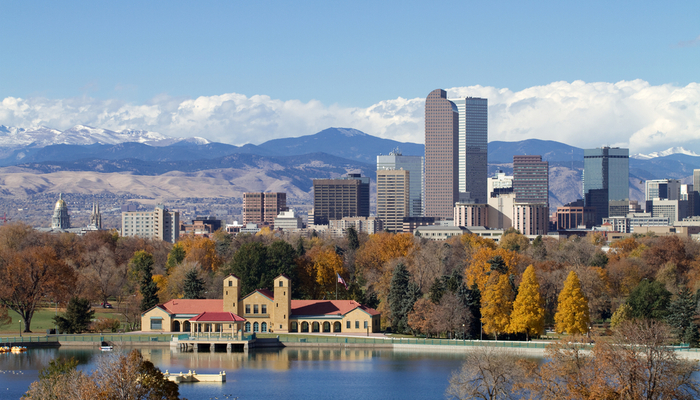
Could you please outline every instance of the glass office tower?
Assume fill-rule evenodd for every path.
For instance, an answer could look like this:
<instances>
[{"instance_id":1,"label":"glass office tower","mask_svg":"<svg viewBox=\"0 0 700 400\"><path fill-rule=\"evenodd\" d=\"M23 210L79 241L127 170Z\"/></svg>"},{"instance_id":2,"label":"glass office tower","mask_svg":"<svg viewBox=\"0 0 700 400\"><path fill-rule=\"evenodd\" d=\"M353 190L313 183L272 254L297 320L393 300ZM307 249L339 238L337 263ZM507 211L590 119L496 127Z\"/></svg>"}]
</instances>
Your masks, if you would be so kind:
<instances>
[{"instance_id":1,"label":"glass office tower","mask_svg":"<svg viewBox=\"0 0 700 400\"><path fill-rule=\"evenodd\" d=\"M629 149L603 147L595 149L584 149L584 167L583 186L585 205L596 209L596 225L602 224L602 218L608 218L608 206L610 201L629 201Z\"/></svg>"},{"instance_id":2,"label":"glass office tower","mask_svg":"<svg viewBox=\"0 0 700 400\"><path fill-rule=\"evenodd\" d=\"M387 155L381 155L377 156L377 170L405 170L409 171L410 190L409 209L409 216L414 217L418 217L423 215L423 205L422 201L423 195L423 157L419 156L403 156L399 149L395 149Z\"/></svg>"},{"instance_id":3,"label":"glass office tower","mask_svg":"<svg viewBox=\"0 0 700 400\"><path fill-rule=\"evenodd\" d=\"M488 164L487 166L488 143L488 100L483 98L466 97L458 99L450 99L457 107L459 116L458 129L458 169L457 176L459 193L469 193L472 200L476 203L484 203L488 202L487 186Z\"/></svg>"}]
</instances>

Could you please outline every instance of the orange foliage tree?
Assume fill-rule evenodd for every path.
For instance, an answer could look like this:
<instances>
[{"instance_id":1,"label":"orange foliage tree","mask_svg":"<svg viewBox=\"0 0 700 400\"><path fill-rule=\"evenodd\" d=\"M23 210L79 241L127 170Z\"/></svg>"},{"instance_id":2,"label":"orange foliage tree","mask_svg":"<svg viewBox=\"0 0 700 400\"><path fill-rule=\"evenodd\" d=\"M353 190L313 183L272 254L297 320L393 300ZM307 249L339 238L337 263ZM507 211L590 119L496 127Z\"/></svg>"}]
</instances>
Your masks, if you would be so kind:
<instances>
[{"instance_id":1,"label":"orange foliage tree","mask_svg":"<svg viewBox=\"0 0 700 400\"><path fill-rule=\"evenodd\" d=\"M479 289L483 292L491 271L491 266L490 261L499 255L504 262L509 274L515 274L515 268L519 261L521 256L516 251L509 251L501 248L481 247L472 257L471 263L466 269L467 286L477 285Z\"/></svg>"},{"instance_id":2,"label":"orange foliage tree","mask_svg":"<svg viewBox=\"0 0 700 400\"><path fill-rule=\"evenodd\" d=\"M216 271L222 264L222 262L216 251L216 243L212 239L200 236L192 235L187 235L180 238L177 245L181 245L185 252L185 261L198 262L202 269L209 271Z\"/></svg>"}]
</instances>

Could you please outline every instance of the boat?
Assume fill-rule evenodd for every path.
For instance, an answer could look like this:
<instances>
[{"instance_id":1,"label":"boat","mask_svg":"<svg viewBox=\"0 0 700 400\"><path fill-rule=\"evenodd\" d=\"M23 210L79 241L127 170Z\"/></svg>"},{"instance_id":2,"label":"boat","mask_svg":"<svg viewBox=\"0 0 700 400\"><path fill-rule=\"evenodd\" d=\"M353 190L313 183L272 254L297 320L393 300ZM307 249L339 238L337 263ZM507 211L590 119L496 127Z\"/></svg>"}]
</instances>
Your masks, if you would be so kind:
<instances>
[{"instance_id":1,"label":"boat","mask_svg":"<svg viewBox=\"0 0 700 400\"><path fill-rule=\"evenodd\" d=\"M27 348L23 346L12 346L10 350L11 352L16 354L26 352L27 350Z\"/></svg>"}]
</instances>

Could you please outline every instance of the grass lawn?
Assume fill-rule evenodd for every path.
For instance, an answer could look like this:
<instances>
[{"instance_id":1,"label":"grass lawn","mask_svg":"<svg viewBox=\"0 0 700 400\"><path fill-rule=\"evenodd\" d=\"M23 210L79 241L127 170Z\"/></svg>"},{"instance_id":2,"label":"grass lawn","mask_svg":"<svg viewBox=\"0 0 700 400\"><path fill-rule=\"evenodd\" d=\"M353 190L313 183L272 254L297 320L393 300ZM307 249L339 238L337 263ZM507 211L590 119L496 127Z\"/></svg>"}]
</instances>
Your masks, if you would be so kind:
<instances>
[{"instance_id":1,"label":"grass lawn","mask_svg":"<svg viewBox=\"0 0 700 400\"><path fill-rule=\"evenodd\" d=\"M55 327L53 318L56 314L56 308L41 308L34 312L30 325L30 328L33 334L41 335L45 335L47 329L51 329ZM0 326L0 334L5 335L18 335L20 330L20 324L18 321L22 318L15 312L8 309L8 313L12 321L9 325ZM116 318L125 325L125 317L115 309L92 308L95 312L95 319L102 318ZM66 309L58 308L59 315L65 312ZM22 322L22 332L25 325Z\"/></svg>"}]
</instances>

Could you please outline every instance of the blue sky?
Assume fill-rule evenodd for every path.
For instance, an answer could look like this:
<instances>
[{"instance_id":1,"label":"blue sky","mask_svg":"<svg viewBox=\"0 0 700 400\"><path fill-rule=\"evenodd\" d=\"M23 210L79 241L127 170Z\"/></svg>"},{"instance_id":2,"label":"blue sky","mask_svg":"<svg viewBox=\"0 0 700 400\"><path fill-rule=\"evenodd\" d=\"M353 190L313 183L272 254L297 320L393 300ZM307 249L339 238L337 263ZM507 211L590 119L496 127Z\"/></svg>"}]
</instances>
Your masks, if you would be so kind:
<instances>
[{"instance_id":1,"label":"blue sky","mask_svg":"<svg viewBox=\"0 0 700 400\"><path fill-rule=\"evenodd\" d=\"M0 65L0 99L22 99L27 107L86 102L90 107L110 110L159 104L161 112L185 101L236 93L248 100L261 96L283 105L302 103L305 109L320 107L315 115L319 126L353 121L341 116L365 111L389 101L424 98L434 88L490 88L518 93L557 82L614 83L641 80L653 88L669 86L667 104L677 88L692 92L686 99L691 107L695 102L700 63L700 2L469 2L334 2L164 2L5 2L1 7L3 61ZM0 124L11 125L80 123L79 106L75 105L64 119L37 111L30 117L8 109L0 110ZM237 130L235 124L219 134L211 129L194 130L191 134L232 143L255 142L253 119L248 116L245 129ZM98 120L86 113L83 124L102 123L104 128L160 129L164 134L181 135L185 132L162 122L132 126L142 120ZM625 144L641 128L628 127L612 143ZM317 125L308 123L288 131L290 135L311 134ZM511 130L493 132L493 139L519 137ZM366 128L370 134L389 136L391 130ZM280 136L283 132L261 131L257 138ZM419 131L399 137L419 141ZM700 126L700 117L679 125ZM681 134L679 144L688 142L687 134ZM240 101L226 111L235 113ZM281 119L277 125L290 123Z\"/></svg>"}]
</instances>

